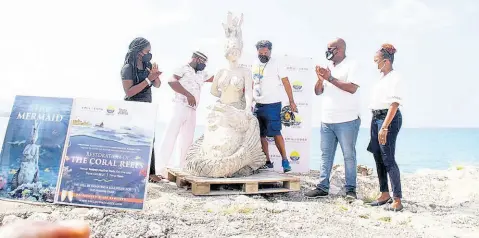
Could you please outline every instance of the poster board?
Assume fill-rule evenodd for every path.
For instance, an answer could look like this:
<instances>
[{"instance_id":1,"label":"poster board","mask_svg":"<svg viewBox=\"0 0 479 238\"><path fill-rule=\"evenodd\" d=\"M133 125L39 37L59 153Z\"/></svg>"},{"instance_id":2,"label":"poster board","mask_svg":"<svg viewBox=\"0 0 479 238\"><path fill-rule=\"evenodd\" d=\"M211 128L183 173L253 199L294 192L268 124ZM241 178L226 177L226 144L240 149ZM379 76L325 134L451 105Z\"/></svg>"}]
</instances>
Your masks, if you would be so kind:
<instances>
[{"instance_id":1,"label":"poster board","mask_svg":"<svg viewBox=\"0 0 479 238\"><path fill-rule=\"evenodd\" d=\"M152 151L157 111L157 104L122 101L115 101L84 99L75 99L64 154L62 161L55 202L61 204L81 206L139 210L143 209L146 196L150 161Z\"/></svg>"},{"instance_id":2,"label":"poster board","mask_svg":"<svg viewBox=\"0 0 479 238\"><path fill-rule=\"evenodd\" d=\"M35 97L37 96L16 96L9 120L0 157L0 198L11 200L45 203L52 203L54 199L61 160L70 119L70 114L72 107L73 99L69 98Z\"/></svg>"}]
</instances>

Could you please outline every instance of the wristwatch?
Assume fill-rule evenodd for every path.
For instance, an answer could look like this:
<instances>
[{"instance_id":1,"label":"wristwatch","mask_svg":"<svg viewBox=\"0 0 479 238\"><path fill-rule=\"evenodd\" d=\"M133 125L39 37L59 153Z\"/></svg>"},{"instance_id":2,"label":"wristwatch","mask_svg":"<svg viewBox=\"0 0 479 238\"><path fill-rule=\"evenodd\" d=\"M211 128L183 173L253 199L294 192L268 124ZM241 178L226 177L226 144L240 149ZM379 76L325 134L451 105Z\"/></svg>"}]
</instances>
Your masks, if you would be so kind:
<instances>
[{"instance_id":1,"label":"wristwatch","mask_svg":"<svg viewBox=\"0 0 479 238\"><path fill-rule=\"evenodd\" d=\"M331 82L335 79L334 78L331 74L327 80L330 82Z\"/></svg>"}]
</instances>

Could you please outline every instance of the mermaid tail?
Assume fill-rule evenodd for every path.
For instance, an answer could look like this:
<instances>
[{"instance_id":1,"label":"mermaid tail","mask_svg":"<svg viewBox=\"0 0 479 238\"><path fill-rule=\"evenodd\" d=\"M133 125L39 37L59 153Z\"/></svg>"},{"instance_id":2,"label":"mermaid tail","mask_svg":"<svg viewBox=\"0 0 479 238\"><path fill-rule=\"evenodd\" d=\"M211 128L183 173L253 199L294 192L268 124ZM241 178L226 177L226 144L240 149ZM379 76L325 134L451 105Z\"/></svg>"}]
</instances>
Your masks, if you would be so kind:
<instances>
[{"instance_id":1,"label":"mermaid tail","mask_svg":"<svg viewBox=\"0 0 479 238\"><path fill-rule=\"evenodd\" d=\"M229 105L218 103L210 108L211 110L208 116L208 126L204 135L195 141L187 153L185 170L191 174L196 176L211 177L228 177L247 176L253 174L253 172L263 166L266 161L266 156L262 150L260 138L258 121L253 115Z\"/></svg>"}]
</instances>

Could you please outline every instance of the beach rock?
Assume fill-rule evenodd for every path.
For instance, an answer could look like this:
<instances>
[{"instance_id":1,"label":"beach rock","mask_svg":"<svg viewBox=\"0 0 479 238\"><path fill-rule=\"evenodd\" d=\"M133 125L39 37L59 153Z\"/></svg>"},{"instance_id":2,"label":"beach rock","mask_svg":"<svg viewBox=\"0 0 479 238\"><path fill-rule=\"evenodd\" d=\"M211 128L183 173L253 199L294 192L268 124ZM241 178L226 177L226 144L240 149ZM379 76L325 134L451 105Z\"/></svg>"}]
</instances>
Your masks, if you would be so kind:
<instances>
[{"instance_id":1,"label":"beach rock","mask_svg":"<svg viewBox=\"0 0 479 238\"><path fill-rule=\"evenodd\" d=\"M23 220L21 218L14 215L10 215L3 217L2 221L2 225L4 226L10 224L19 220Z\"/></svg>"},{"instance_id":2,"label":"beach rock","mask_svg":"<svg viewBox=\"0 0 479 238\"><path fill-rule=\"evenodd\" d=\"M479 167L465 168L459 172L454 170L421 172L401 175L405 209L401 212L384 211L384 207L371 207L359 200L350 203L342 197L333 195L322 199L305 199L303 194L307 188L298 193L272 194L267 195L193 196L191 192L166 183L149 186L148 206L142 211L124 211L112 209L84 208L67 206L37 205L0 201L0 217L3 225L10 224L23 218L30 220L54 220L87 219L91 225L92 238L106 237L170 237L186 238L195 237L259 237L263 238L290 237L314 238L321 237L357 237L359 233L367 237L406 237L476 237L479 232L479 198L477 192L479 185ZM358 176L358 194L375 196L379 192L377 178L375 174L367 176ZM308 181L317 181L317 173L301 175L301 185L305 187L309 186ZM345 175L340 173L333 179L340 179ZM456 187L463 187L466 191L458 192ZM454 191L458 193L458 200L454 199Z\"/></svg>"},{"instance_id":3,"label":"beach rock","mask_svg":"<svg viewBox=\"0 0 479 238\"><path fill-rule=\"evenodd\" d=\"M104 215L104 212L98 209L94 208L94 209L89 210L86 214L85 218L91 220L97 221L103 219Z\"/></svg>"},{"instance_id":4,"label":"beach rock","mask_svg":"<svg viewBox=\"0 0 479 238\"><path fill-rule=\"evenodd\" d=\"M162 226L155 222L150 222L148 226L148 230L146 234L146 237L157 237L159 238L166 237L165 231L166 233L166 228Z\"/></svg>"},{"instance_id":5,"label":"beach rock","mask_svg":"<svg viewBox=\"0 0 479 238\"><path fill-rule=\"evenodd\" d=\"M49 221L53 220L50 216L50 214L44 213L34 213L28 217L27 220L40 221Z\"/></svg>"},{"instance_id":6,"label":"beach rock","mask_svg":"<svg viewBox=\"0 0 479 238\"><path fill-rule=\"evenodd\" d=\"M83 216L87 214L89 211L89 209L87 208L75 208L71 210L71 214L79 215Z\"/></svg>"},{"instance_id":7,"label":"beach rock","mask_svg":"<svg viewBox=\"0 0 479 238\"><path fill-rule=\"evenodd\" d=\"M10 224L19 220L21 220L21 218L14 215L8 215L4 217L2 221L2 225L4 226Z\"/></svg>"}]
</instances>

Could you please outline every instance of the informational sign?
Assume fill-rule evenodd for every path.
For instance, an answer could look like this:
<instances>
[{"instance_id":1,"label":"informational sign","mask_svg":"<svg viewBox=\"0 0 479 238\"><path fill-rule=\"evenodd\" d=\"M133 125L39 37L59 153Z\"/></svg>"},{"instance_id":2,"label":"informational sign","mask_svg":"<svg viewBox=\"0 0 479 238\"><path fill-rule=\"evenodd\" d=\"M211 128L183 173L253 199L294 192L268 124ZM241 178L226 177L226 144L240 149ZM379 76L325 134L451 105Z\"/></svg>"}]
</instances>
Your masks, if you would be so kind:
<instances>
[{"instance_id":1,"label":"informational sign","mask_svg":"<svg viewBox=\"0 0 479 238\"><path fill-rule=\"evenodd\" d=\"M302 57L285 56L276 58L280 63L283 74L288 77L293 93L293 97L299 112L293 112L290 107L287 95L283 85L279 85L279 90L283 92L282 99L281 121L282 123L282 133L285 143L287 156L292 168L292 172L296 172L300 173L309 172L310 168L310 147L312 132L312 98L314 91L315 78L314 71L314 63L312 58ZM282 157L276 146L273 138L267 137L269 144L269 154L270 158L274 164L274 169L278 171L282 171L281 162ZM243 57L240 62L240 66L251 69L254 58Z\"/></svg>"},{"instance_id":2,"label":"informational sign","mask_svg":"<svg viewBox=\"0 0 479 238\"><path fill-rule=\"evenodd\" d=\"M157 110L156 104L121 101L110 101L86 99L75 99L74 105L71 116L71 123L68 131L67 144L62 162L55 203L91 207L102 207L139 210L143 209L146 192L146 188L154 135Z\"/></svg>"},{"instance_id":3,"label":"informational sign","mask_svg":"<svg viewBox=\"0 0 479 238\"><path fill-rule=\"evenodd\" d=\"M56 189L60 165L70 118L70 114L72 107L73 99L69 98L58 98L23 96L17 96L15 99L4 140L3 147L0 159L0 198L33 202L53 202Z\"/></svg>"}]
</instances>

